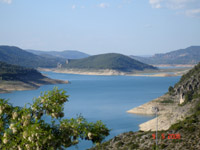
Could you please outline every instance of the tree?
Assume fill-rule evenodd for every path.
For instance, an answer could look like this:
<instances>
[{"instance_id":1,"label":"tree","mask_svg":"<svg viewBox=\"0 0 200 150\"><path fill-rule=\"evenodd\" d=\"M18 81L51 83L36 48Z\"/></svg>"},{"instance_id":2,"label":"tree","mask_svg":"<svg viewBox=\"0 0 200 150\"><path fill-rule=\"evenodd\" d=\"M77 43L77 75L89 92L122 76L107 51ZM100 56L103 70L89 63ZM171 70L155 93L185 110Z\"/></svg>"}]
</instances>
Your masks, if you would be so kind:
<instances>
[{"instance_id":1,"label":"tree","mask_svg":"<svg viewBox=\"0 0 200 150\"><path fill-rule=\"evenodd\" d=\"M68 101L68 96L64 90L60 90L57 88L55 88L51 91L42 93L39 97L34 99L33 104L28 104L23 107L13 106L8 101L4 99L0 99L0 149L16 149L20 150L25 149L30 150L34 149L39 150L53 150L57 149L61 150L74 145L78 144L80 139L90 140L94 143L99 144L105 137L109 135L109 130L100 120L95 123L88 123L81 115L76 118L68 119L63 119L64 115L63 111L64 109L64 103ZM51 121L47 121L49 117Z\"/></svg>"},{"instance_id":2,"label":"tree","mask_svg":"<svg viewBox=\"0 0 200 150\"><path fill-rule=\"evenodd\" d=\"M173 87L171 85L168 89L169 94L172 95L175 91Z\"/></svg>"}]
</instances>

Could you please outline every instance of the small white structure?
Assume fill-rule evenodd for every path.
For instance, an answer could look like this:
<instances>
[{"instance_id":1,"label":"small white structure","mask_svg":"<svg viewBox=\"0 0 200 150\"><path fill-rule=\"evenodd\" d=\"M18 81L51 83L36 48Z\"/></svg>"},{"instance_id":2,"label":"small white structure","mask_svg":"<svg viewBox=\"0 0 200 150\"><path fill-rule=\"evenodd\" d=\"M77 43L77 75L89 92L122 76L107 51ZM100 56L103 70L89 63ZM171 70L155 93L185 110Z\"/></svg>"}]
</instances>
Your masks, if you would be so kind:
<instances>
[{"instance_id":1,"label":"small white structure","mask_svg":"<svg viewBox=\"0 0 200 150\"><path fill-rule=\"evenodd\" d=\"M68 64L69 64L68 58L65 63Z\"/></svg>"},{"instance_id":2,"label":"small white structure","mask_svg":"<svg viewBox=\"0 0 200 150\"><path fill-rule=\"evenodd\" d=\"M61 68L62 66L62 64L58 63L57 64L57 68Z\"/></svg>"}]
</instances>

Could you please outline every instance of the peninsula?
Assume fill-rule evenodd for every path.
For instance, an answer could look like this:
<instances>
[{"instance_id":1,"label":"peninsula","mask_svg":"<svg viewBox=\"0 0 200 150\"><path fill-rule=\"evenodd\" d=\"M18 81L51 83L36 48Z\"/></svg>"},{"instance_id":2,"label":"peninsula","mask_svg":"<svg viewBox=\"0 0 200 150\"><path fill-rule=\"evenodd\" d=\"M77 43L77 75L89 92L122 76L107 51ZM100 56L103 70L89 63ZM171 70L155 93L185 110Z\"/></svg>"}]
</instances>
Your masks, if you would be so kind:
<instances>
[{"instance_id":1,"label":"peninsula","mask_svg":"<svg viewBox=\"0 0 200 150\"><path fill-rule=\"evenodd\" d=\"M51 79L41 74L41 73L34 69L22 67L21 66L8 64L0 61L0 93L5 93L13 91L25 90L29 90L36 89L42 85L49 84L66 84L69 82L67 81L57 80Z\"/></svg>"}]
</instances>

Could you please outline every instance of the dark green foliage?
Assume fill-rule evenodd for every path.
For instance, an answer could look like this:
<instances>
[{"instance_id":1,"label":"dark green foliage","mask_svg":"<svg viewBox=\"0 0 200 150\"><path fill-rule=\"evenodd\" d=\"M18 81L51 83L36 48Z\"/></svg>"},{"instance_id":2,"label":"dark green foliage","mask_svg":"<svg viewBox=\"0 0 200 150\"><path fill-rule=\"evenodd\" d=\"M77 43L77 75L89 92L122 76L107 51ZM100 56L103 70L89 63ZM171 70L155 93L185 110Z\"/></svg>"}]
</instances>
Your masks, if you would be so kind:
<instances>
[{"instance_id":1,"label":"dark green foliage","mask_svg":"<svg viewBox=\"0 0 200 150\"><path fill-rule=\"evenodd\" d=\"M165 144L161 144L160 148L163 149L167 147L167 145Z\"/></svg>"},{"instance_id":2,"label":"dark green foliage","mask_svg":"<svg viewBox=\"0 0 200 150\"><path fill-rule=\"evenodd\" d=\"M188 80L193 76L198 77L196 78L200 78L200 63L198 64L186 74L182 76L180 80L176 85L180 84Z\"/></svg>"},{"instance_id":3,"label":"dark green foliage","mask_svg":"<svg viewBox=\"0 0 200 150\"><path fill-rule=\"evenodd\" d=\"M170 100L164 100L159 103L174 103L174 101L169 99Z\"/></svg>"},{"instance_id":4,"label":"dark green foliage","mask_svg":"<svg viewBox=\"0 0 200 150\"><path fill-rule=\"evenodd\" d=\"M200 46L192 46L185 49L183 49L172 51L168 53L162 54L155 54L154 56L146 58L147 57L141 57L131 56L135 59L148 64L172 64L170 65L177 64L197 64L200 60Z\"/></svg>"},{"instance_id":5,"label":"dark green foliage","mask_svg":"<svg viewBox=\"0 0 200 150\"><path fill-rule=\"evenodd\" d=\"M133 143L130 143L128 146L129 149L134 149L132 150L139 148L139 144L135 143L137 144Z\"/></svg>"},{"instance_id":6,"label":"dark green foliage","mask_svg":"<svg viewBox=\"0 0 200 150\"><path fill-rule=\"evenodd\" d=\"M195 111L198 111L195 113L198 113L199 112L200 114L200 103L198 103L195 107ZM200 99L200 96L199 97Z\"/></svg>"},{"instance_id":7,"label":"dark green foliage","mask_svg":"<svg viewBox=\"0 0 200 150\"><path fill-rule=\"evenodd\" d=\"M192 100L193 98L194 91L188 91L185 96L185 102L188 102Z\"/></svg>"},{"instance_id":8,"label":"dark green foliage","mask_svg":"<svg viewBox=\"0 0 200 150\"><path fill-rule=\"evenodd\" d=\"M65 62L65 59L57 58L48 58L36 55L29 52L23 50L17 47L11 46L0 46L0 61L2 61L11 64L17 65L34 68L41 67L51 68L52 67L57 67L57 64L58 62L63 63Z\"/></svg>"},{"instance_id":9,"label":"dark green foliage","mask_svg":"<svg viewBox=\"0 0 200 150\"><path fill-rule=\"evenodd\" d=\"M171 85L168 89L169 94L171 95L175 92L173 87Z\"/></svg>"},{"instance_id":10,"label":"dark green foliage","mask_svg":"<svg viewBox=\"0 0 200 150\"><path fill-rule=\"evenodd\" d=\"M68 64L66 64L63 66L64 68L83 69L110 69L127 72L134 70L154 69L158 69L154 67L153 66L142 63L131 58L127 56L119 54L111 53L109 54L105 54L97 55L82 59L76 60L70 60Z\"/></svg>"},{"instance_id":11,"label":"dark green foliage","mask_svg":"<svg viewBox=\"0 0 200 150\"><path fill-rule=\"evenodd\" d=\"M158 150L158 148L155 143L154 143L152 147L152 150Z\"/></svg>"},{"instance_id":12,"label":"dark green foliage","mask_svg":"<svg viewBox=\"0 0 200 150\"><path fill-rule=\"evenodd\" d=\"M124 145L124 143L120 141L115 145L118 147L120 147Z\"/></svg>"},{"instance_id":13,"label":"dark green foliage","mask_svg":"<svg viewBox=\"0 0 200 150\"><path fill-rule=\"evenodd\" d=\"M34 69L28 68L23 67L15 65L11 65L0 61L0 80L26 80L27 78L31 79L30 78L36 79L45 77L41 74L41 73Z\"/></svg>"}]
</instances>

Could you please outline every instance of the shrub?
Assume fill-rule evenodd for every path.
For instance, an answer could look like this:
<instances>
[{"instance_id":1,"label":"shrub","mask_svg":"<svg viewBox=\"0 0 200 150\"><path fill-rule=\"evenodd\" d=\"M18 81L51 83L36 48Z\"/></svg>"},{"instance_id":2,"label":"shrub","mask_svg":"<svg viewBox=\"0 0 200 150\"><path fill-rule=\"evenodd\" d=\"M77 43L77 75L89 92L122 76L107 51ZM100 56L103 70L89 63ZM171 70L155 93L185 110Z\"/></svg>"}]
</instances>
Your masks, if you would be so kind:
<instances>
[{"instance_id":1,"label":"shrub","mask_svg":"<svg viewBox=\"0 0 200 150\"><path fill-rule=\"evenodd\" d=\"M175 92L173 87L171 85L168 89L168 93L171 95Z\"/></svg>"},{"instance_id":2,"label":"shrub","mask_svg":"<svg viewBox=\"0 0 200 150\"><path fill-rule=\"evenodd\" d=\"M59 149L61 150L74 145L78 144L80 139L90 140L94 143L100 143L105 137L109 135L109 131L106 127L100 120L95 123L88 123L81 115L76 118L68 119L62 119L64 116L63 109L64 111L64 103L68 101L68 97L65 91L55 88L51 91L45 92L39 97L35 99L32 105L30 104L24 106L26 107L15 107L6 100L4 99L0 99L0 149L28 149L26 150L35 149L37 150L42 149L46 149L50 150ZM49 117L51 121L46 122L45 118Z\"/></svg>"}]
</instances>

